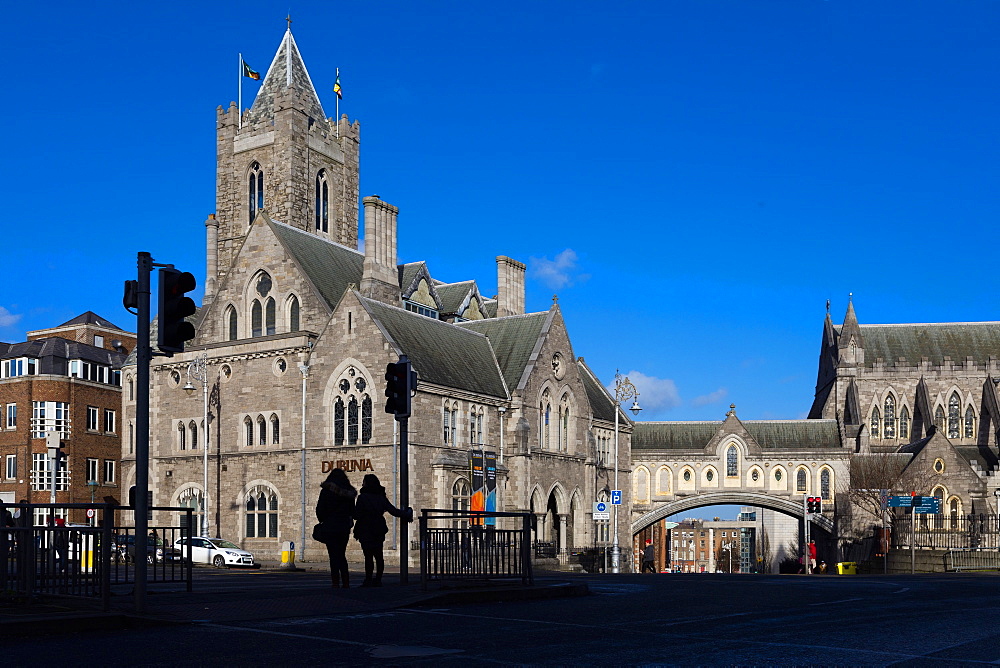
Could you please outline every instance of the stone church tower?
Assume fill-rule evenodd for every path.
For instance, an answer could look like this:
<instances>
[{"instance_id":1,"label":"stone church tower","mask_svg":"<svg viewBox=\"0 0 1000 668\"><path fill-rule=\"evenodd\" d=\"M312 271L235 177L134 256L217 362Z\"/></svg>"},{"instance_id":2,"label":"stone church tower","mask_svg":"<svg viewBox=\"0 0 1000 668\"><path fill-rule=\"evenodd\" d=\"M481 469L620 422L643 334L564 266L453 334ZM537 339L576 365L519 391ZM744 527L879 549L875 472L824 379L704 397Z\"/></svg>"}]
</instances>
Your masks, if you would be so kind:
<instances>
[{"instance_id":1,"label":"stone church tower","mask_svg":"<svg viewBox=\"0 0 1000 668\"><path fill-rule=\"evenodd\" d=\"M359 154L360 124L348 122L346 115L339 119L327 118L290 30L286 31L251 108L243 113L233 101L228 109L217 109L217 213L206 221L207 241L206 303L214 297L218 280L226 275L256 216L263 210L272 219L356 250L358 243Z\"/></svg>"}]
</instances>

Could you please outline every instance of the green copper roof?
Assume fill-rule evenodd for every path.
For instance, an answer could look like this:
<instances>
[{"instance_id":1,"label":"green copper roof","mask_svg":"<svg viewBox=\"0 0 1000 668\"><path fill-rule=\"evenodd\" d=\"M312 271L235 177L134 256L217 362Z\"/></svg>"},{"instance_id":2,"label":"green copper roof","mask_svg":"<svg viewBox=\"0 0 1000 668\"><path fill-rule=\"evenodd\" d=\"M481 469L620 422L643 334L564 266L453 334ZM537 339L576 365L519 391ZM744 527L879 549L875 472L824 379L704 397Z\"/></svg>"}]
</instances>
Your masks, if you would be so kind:
<instances>
[{"instance_id":1,"label":"green copper roof","mask_svg":"<svg viewBox=\"0 0 1000 668\"><path fill-rule=\"evenodd\" d=\"M842 447L836 420L751 421L741 421L746 430L762 449L838 449ZM714 437L723 425L722 421L686 422L636 422L631 441L633 449L700 450Z\"/></svg>"},{"instance_id":2,"label":"green copper roof","mask_svg":"<svg viewBox=\"0 0 1000 668\"><path fill-rule=\"evenodd\" d=\"M276 236L314 284L331 309L337 304L350 284L360 285L364 257L362 253L276 221L269 221L270 226Z\"/></svg>"},{"instance_id":3,"label":"green copper roof","mask_svg":"<svg viewBox=\"0 0 1000 668\"><path fill-rule=\"evenodd\" d=\"M548 311L530 314L463 322L455 326L487 335L494 350L508 388L512 390L519 387L521 378L550 315Z\"/></svg>"},{"instance_id":4,"label":"green copper roof","mask_svg":"<svg viewBox=\"0 0 1000 668\"><path fill-rule=\"evenodd\" d=\"M879 358L887 364L897 363L903 357L908 367L918 365L925 356L931 364L941 364L947 356L952 362L963 363L969 356L978 364L985 364L991 356L1000 358L1000 322L981 322L973 323L913 324L891 325L862 325L861 330L864 341L865 366L871 368Z\"/></svg>"},{"instance_id":5,"label":"green copper roof","mask_svg":"<svg viewBox=\"0 0 1000 668\"><path fill-rule=\"evenodd\" d=\"M421 381L467 391L507 399L508 395L489 341L485 336L461 327L368 299L362 298L362 303L383 330L398 346L401 352L409 357Z\"/></svg>"}]
</instances>

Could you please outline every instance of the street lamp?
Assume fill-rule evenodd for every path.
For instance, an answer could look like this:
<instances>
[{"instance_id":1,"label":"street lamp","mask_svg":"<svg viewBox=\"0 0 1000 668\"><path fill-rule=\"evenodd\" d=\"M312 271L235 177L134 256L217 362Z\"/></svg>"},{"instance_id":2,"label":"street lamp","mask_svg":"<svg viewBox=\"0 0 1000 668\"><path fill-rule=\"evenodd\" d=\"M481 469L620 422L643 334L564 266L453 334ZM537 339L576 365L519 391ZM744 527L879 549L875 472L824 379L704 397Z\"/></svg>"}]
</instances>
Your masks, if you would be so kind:
<instances>
[{"instance_id":1,"label":"street lamp","mask_svg":"<svg viewBox=\"0 0 1000 668\"><path fill-rule=\"evenodd\" d=\"M618 476L619 476L618 456L619 448L619 416L621 403L632 400L633 404L630 410L637 416L641 408L636 400L639 395L637 390L627 377L623 377L616 369L614 402L615 418L615 457L614 461L615 483L615 490L620 491ZM618 508L620 504L613 504L613 518L614 526L613 530L612 561L611 569L613 573L620 573L620 554L618 520Z\"/></svg>"},{"instance_id":2,"label":"street lamp","mask_svg":"<svg viewBox=\"0 0 1000 668\"><path fill-rule=\"evenodd\" d=\"M203 417L205 436L202 446L203 452L203 486L202 509L201 536L208 536L208 452L210 441L209 431L210 427L208 417L208 384L207 353L202 353L189 363L187 371L187 382L182 389L191 397L196 389L192 383L192 379L199 381L202 387L203 403Z\"/></svg>"}]
</instances>

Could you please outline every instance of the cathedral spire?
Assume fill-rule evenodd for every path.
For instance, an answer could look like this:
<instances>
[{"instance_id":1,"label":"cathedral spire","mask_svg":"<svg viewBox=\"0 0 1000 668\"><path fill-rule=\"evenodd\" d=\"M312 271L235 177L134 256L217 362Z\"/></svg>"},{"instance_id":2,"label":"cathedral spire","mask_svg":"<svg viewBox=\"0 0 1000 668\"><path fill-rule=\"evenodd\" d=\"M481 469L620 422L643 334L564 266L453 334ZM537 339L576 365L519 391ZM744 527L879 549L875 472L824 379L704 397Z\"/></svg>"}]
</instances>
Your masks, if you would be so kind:
<instances>
[{"instance_id":1,"label":"cathedral spire","mask_svg":"<svg viewBox=\"0 0 1000 668\"><path fill-rule=\"evenodd\" d=\"M248 119L252 123L273 118L275 111L275 102L283 93L290 92L299 99L294 105L308 116L317 120L326 118L319 98L290 29L291 22L290 17L288 27L269 67L253 104L248 113Z\"/></svg>"}]
</instances>

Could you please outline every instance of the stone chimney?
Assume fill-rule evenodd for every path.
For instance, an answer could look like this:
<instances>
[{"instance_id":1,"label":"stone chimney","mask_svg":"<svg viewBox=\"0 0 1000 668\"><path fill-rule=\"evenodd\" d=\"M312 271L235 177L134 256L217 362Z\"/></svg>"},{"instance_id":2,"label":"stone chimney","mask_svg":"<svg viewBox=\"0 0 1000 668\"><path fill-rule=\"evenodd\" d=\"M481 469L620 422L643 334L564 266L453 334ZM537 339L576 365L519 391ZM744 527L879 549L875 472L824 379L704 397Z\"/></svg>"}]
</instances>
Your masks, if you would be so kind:
<instances>
[{"instance_id":1,"label":"stone chimney","mask_svg":"<svg viewBox=\"0 0 1000 668\"><path fill-rule=\"evenodd\" d=\"M502 317L512 315L520 315L525 313L525 287L524 280L526 265L506 256L496 256L498 278L497 317Z\"/></svg>"},{"instance_id":2,"label":"stone chimney","mask_svg":"<svg viewBox=\"0 0 1000 668\"><path fill-rule=\"evenodd\" d=\"M393 305L400 305L401 301L397 264L397 222L398 208L383 201L376 195L363 198L365 254L360 291L363 296Z\"/></svg>"},{"instance_id":3,"label":"stone chimney","mask_svg":"<svg viewBox=\"0 0 1000 668\"><path fill-rule=\"evenodd\" d=\"M206 272L204 302L208 303L213 300L216 289L216 282L218 275L218 248L219 222L214 214L209 214L205 222L206 230L206 243L207 247L206 260Z\"/></svg>"}]
</instances>

